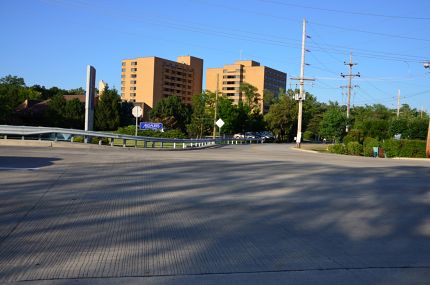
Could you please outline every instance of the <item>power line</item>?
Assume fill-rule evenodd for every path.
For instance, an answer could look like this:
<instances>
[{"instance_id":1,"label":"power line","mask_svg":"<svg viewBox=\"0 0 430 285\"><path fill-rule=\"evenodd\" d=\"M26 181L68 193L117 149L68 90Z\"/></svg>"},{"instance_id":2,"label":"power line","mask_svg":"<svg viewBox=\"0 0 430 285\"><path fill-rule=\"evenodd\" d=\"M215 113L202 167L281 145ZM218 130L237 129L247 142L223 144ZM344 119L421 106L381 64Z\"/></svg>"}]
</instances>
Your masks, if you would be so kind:
<instances>
[{"instance_id":1,"label":"power line","mask_svg":"<svg viewBox=\"0 0 430 285\"><path fill-rule=\"evenodd\" d=\"M389 18L394 19L417 20L430 20L430 18L426 17L417 17L398 15L390 15L373 13L365 12L351 11L334 9L324 8L312 6L296 4L278 1L272 0L258 0L261 2L272 3L274 4L288 6L301 8L328 12L346 14L363 16L376 17Z\"/></svg>"}]
</instances>

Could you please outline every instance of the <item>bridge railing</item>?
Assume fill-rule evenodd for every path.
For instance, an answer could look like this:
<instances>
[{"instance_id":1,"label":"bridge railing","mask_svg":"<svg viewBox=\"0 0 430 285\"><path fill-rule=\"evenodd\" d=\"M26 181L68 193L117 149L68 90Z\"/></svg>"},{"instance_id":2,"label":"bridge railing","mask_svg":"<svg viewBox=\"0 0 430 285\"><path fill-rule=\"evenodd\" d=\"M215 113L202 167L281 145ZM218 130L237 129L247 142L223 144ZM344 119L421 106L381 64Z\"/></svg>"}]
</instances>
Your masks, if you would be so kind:
<instances>
[{"instance_id":1,"label":"bridge railing","mask_svg":"<svg viewBox=\"0 0 430 285\"><path fill-rule=\"evenodd\" d=\"M109 144L111 146L154 148L169 148L178 149L207 147L212 145L229 144L263 143L265 139L257 138L242 138L238 139L232 138L219 138L187 139L165 138L161 138L141 136L135 136L105 132L87 131L75 129L24 126L0 125L0 138L5 139L12 138L24 140L39 140L62 141L67 141L73 143L80 141L87 143Z\"/></svg>"}]
</instances>

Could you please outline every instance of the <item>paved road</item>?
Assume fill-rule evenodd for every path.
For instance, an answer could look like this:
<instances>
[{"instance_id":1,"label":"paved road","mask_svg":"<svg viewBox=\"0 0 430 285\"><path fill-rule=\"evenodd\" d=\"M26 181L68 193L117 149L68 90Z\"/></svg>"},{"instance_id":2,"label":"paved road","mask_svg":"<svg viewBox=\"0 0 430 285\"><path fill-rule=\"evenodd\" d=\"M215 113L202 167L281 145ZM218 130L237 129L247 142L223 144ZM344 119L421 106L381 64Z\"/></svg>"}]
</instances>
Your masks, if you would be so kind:
<instances>
[{"instance_id":1,"label":"paved road","mask_svg":"<svg viewBox=\"0 0 430 285\"><path fill-rule=\"evenodd\" d=\"M226 146L228 147L190 151L152 151L128 149L81 149L0 147L0 283L40 285L45 284L322 284L430 284L430 161L374 159L310 153L293 150L287 145L266 145Z\"/></svg>"}]
</instances>

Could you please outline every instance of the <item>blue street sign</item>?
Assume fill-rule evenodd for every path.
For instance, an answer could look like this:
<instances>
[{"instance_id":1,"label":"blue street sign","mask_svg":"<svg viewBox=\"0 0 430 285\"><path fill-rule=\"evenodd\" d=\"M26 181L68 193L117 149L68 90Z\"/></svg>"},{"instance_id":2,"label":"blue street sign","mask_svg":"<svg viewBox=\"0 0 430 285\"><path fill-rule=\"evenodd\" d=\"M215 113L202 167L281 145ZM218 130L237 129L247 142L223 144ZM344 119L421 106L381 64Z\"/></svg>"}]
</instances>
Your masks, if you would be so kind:
<instances>
[{"instance_id":1,"label":"blue street sign","mask_svg":"<svg viewBox=\"0 0 430 285\"><path fill-rule=\"evenodd\" d=\"M140 122L140 124L139 128L143 130L161 130L163 129L163 125L162 123L144 122Z\"/></svg>"}]
</instances>

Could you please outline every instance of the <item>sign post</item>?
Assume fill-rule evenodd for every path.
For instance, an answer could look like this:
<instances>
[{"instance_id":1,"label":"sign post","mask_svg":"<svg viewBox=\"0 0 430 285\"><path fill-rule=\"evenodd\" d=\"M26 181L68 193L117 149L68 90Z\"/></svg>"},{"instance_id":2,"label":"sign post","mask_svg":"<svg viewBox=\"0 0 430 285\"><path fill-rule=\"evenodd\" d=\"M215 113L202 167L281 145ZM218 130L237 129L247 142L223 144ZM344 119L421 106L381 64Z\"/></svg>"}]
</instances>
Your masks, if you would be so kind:
<instances>
[{"instance_id":1,"label":"sign post","mask_svg":"<svg viewBox=\"0 0 430 285\"><path fill-rule=\"evenodd\" d=\"M139 106L135 106L134 108L133 106L132 113L133 115L136 119L135 132L135 136L137 136L138 126L138 118L142 116L143 112L143 109Z\"/></svg>"},{"instance_id":2,"label":"sign post","mask_svg":"<svg viewBox=\"0 0 430 285\"><path fill-rule=\"evenodd\" d=\"M216 124L219 128L219 132L221 137L221 129L224 124L225 124L223 120L221 118L216 121Z\"/></svg>"}]
</instances>

